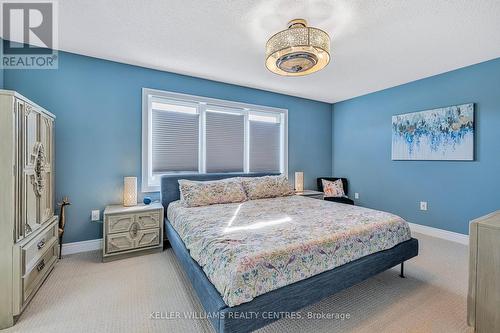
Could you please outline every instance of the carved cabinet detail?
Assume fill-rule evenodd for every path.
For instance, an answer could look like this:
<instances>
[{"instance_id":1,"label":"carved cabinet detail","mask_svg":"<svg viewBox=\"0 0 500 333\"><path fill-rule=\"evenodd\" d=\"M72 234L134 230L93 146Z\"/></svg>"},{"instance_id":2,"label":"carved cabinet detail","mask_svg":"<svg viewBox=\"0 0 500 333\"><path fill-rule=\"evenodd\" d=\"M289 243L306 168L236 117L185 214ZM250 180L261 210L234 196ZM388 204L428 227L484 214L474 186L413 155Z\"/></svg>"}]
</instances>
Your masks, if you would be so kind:
<instances>
[{"instance_id":1,"label":"carved cabinet detail","mask_svg":"<svg viewBox=\"0 0 500 333\"><path fill-rule=\"evenodd\" d=\"M2 270L0 277L0 329L14 325L14 318L21 314L54 267L58 256L58 239L57 235L58 217L54 215L54 141L53 143L55 116L30 100L14 91L0 90L0 173L0 188L3 192L0 198L0 266Z\"/></svg>"},{"instance_id":2,"label":"carved cabinet detail","mask_svg":"<svg viewBox=\"0 0 500 333\"><path fill-rule=\"evenodd\" d=\"M139 254L143 251L150 250L157 250L161 251L163 246L162 242L163 238L163 206L159 203L154 203L150 205L139 205L132 207L124 207L120 205L107 206L104 212L103 235L104 235L103 254L103 261L106 261L128 255Z\"/></svg>"},{"instance_id":3,"label":"carved cabinet detail","mask_svg":"<svg viewBox=\"0 0 500 333\"><path fill-rule=\"evenodd\" d=\"M22 130L21 140L24 153L21 166L23 165L21 190L23 194L23 199L24 205L22 209L22 215L24 218L24 236L28 235L49 220L53 215L54 208L53 205L54 200L53 195L53 176L52 172L53 166L53 119L45 115L38 109L31 105L25 103L21 106L22 114Z\"/></svg>"}]
</instances>

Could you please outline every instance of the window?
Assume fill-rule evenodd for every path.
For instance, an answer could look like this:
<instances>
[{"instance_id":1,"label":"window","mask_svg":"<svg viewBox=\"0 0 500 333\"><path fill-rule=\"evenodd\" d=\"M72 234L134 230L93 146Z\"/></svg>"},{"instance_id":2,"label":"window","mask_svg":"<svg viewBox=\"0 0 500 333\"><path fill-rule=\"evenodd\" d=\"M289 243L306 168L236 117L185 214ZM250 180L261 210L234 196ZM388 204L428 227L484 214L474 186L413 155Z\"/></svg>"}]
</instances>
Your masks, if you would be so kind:
<instances>
[{"instance_id":1,"label":"window","mask_svg":"<svg viewBox=\"0 0 500 333\"><path fill-rule=\"evenodd\" d=\"M249 170L251 172L276 172L280 171L281 130L281 124L279 116L271 115L273 116L265 115L251 114L249 117L249 148L250 152L249 157L250 161Z\"/></svg>"},{"instance_id":2,"label":"window","mask_svg":"<svg viewBox=\"0 0 500 333\"><path fill-rule=\"evenodd\" d=\"M235 173L264 172L287 173L287 110L195 96L148 89L143 89L143 125L142 188L143 192L160 191L160 177L165 174L184 173Z\"/></svg>"},{"instance_id":3,"label":"window","mask_svg":"<svg viewBox=\"0 0 500 333\"><path fill-rule=\"evenodd\" d=\"M152 173L155 174L162 174L179 170L188 171L198 171L199 129L199 114L196 106L186 106L165 102L164 103L156 102L152 103Z\"/></svg>"},{"instance_id":4,"label":"window","mask_svg":"<svg viewBox=\"0 0 500 333\"><path fill-rule=\"evenodd\" d=\"M235 113L221 112L207 108L205 123L205 142L206 155L205 160L207 173L218 172L244 172L244 144L245 122L245 116L240 113Z\"/></svg>"}]
</instances>

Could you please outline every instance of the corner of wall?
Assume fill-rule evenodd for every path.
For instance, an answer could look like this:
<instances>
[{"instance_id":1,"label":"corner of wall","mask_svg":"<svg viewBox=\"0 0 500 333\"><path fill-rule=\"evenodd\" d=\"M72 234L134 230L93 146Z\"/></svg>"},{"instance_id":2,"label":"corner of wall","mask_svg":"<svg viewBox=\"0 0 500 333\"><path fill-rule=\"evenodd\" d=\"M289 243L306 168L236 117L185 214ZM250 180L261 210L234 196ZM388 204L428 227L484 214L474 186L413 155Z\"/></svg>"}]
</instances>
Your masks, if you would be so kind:
<instances>
[{"instance_id":1,"label":"corner of wall","mask_svg":"<svg viewBox=\"0 0 500 333\"><path fill-rule=\"evenodd\" d=\"M332 103L330 104L331 114L331 155L332 159L331 168L332 169L331 172L332 176L334 176L334 165L333 161L334 155L334 103Z\"/></svg>"}]
</instances>

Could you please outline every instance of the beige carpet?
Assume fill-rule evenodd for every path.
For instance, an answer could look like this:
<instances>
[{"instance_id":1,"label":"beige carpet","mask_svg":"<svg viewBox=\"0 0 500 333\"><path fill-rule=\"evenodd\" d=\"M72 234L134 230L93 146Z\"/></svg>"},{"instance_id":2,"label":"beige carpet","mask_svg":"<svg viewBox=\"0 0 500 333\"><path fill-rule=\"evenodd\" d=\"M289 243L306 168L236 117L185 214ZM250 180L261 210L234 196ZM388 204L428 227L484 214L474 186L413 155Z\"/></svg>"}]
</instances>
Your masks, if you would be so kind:
<instances>
[{"instance_id":1,"label":"beige carpet","mask_svg":"<svg viewBox=\"0 0 500 333\"><path fill-rule=\"evenodd\" d=\"M145 332L213 332L207 319L151 319L151 313L157 311L163 313L178 312L182 315L193 312L200 313L202 308L174 256L171 249L160 253L101 264L99 252L90 252L66 257L60 262L14 327L2 332ZM422 235L416 235L420 242L420 255L406 264L406 279L399 278L397 268L388 271L330 297L321 302L302 310L301 315L339 314L349 315L349 319L283 319L263 328L257 332L465 332L473 332L466 324L467 256L467 248L461 245Z\"/></svg>"}]
</instances>

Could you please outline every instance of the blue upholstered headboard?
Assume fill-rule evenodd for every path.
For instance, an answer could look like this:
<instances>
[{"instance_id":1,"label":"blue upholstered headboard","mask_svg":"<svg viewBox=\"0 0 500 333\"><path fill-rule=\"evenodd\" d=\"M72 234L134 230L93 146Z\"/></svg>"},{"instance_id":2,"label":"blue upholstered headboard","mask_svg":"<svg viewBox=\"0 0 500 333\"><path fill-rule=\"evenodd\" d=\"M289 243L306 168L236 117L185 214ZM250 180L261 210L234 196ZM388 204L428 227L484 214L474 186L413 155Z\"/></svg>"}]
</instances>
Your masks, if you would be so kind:
<instances>
[{"instance_id":1,"label":"blue upholstered headboard","mask_svg":"<svg viewBox=\"0 0 500 333\"><path fill-rule=\"evenodd\" d=\"M211 173L209 174L180 174L168 175L162 176L161 181L161 202L164 207L165 211L165 217L169 203L180 199L180 195L178 180L180 179L184 179L200 181L218 180L227 178L238 177L257 177L269 175L278 175L275 173Z\"/></svg>"}]
</instances>

